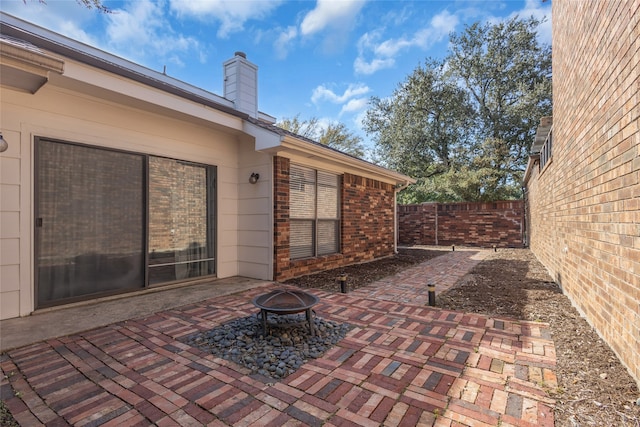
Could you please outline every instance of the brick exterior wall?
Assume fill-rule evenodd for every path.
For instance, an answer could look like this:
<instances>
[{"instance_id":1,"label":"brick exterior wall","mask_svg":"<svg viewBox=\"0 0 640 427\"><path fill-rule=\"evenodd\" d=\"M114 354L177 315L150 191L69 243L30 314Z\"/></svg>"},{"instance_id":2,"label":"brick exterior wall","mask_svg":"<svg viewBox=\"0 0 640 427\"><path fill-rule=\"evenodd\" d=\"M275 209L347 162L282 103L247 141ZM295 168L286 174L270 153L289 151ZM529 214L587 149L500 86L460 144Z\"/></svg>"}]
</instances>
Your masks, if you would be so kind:
<instances>
[{"instance_id":1,"label":"brick exterior wall","mask_svg":"<svg viewBox=\"0 0 640 427\"><path fill-rule=\"evenodd\" d=\"M640 384L640 83L640 2L616 0L582 1L557 0L553 2L553 147L551 160L541 172L535 164L526 183L531 222L530 231L530 246L572 302L616 353Z\"/></svg>"},{"instance_id":2,"label":"brick exterior wall","mask_svg":"<svg viewBox=\"0 0 640 427\"><path fill-rule=\"evenodd\" d=\"M474 203L429 203L398 206L398 243L405 245L455 245L479 247L523 247L524 201L506 201Z\"/></svg>"},{"instance_id":3,"label":"brick exterior wall","mask_svg":"<svg viewBox=\"0 0 640 427\"><path fill-rule=\"evenodd\" d=\"M342 252L345 256L347 263L366 261L394 254L395 244L394 204L395 192L393 185L355 175L345 173L343 177L341 202L342 206Z\"/></svg>"},{"instance_id":4,"label":"brick exterior wall","mask_svg":"<svg viewBox=\"0 0 640 427\"><path fill-rule=\"evenodd\" d=\"M289 192L290 162L288 158L278 156L274 156L274 230L274 280L282 280L293 277L294 273L291 269L290 264L289 239L290 234L289 211Z\"/></svg>"},{"instance_id":5,"label":"brick exterior wall","mask_svg":"<svg viewBox=\"0 0 640 427\"><path fill-rule=\"evenodd\" d=\"M341 193L341 253L298 260L290 260L289 251L289 178L290 162L287 158L276 156L274 160L274 280L282 281L294 277L392 255L394 254L394 205L395 191L393 185L347 173L342 175Z\"/></svg>"}]
</instances>

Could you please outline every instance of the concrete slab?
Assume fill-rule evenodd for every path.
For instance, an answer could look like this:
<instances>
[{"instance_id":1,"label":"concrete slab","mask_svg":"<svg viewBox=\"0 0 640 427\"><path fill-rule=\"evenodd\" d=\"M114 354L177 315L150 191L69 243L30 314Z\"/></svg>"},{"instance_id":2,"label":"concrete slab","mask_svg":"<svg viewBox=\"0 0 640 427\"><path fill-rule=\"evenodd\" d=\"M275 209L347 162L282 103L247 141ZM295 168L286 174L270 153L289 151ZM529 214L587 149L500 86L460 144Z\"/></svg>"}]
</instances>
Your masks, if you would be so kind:
<instances>
[{"instance_id":1,"label":"concrete slab","mask_svg":"<svg viewBox=\"0 0 640 427\"><path fill-rule=\"evenodd\" d=\"M160 288L134 293L123 294L94 301L80 303L42 310L26 317L4 320L0 321L0 352L44 340L68 335L108 325L113 323L147 315L160 311L208 299L243 291L264 285L270 282L241 277L223 278L194 284Z\"/></svg>"}]
</instances>

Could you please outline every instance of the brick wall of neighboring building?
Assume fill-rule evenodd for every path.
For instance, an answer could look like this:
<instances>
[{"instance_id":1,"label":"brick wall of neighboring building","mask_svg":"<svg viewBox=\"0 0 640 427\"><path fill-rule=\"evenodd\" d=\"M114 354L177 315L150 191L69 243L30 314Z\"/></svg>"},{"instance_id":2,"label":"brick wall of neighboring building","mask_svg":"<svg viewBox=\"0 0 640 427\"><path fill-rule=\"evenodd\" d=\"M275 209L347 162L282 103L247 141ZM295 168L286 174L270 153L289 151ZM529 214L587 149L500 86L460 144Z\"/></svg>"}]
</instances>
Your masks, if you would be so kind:
<instances>
[{"instance_id":1,"label":"brick wall of neighboring building","mask_svg":"<svg viewBox=\"0 0 640 427\"><path fill-rule=\"evenodd\" d=\"M508 201L473 203L429 203L398 206L398 221L399 225L398 238L398 243L406 245L458 245L482 247L524 247L523 236L524 204L522 200Z\"/></svg>"},{"instance_id":2,"label":"brick wall of neighboring building","mask_svg":"<svg viewBox=\"0 0 640 427\"><path fill-rule=\"evenodd\" d=\"M392 255L394 251L394 202L395 192L393 185L347 173L342 175L341 202L341 253L298 260L290 260L289 247L289 176L290 164L289 159L275 156L274 163L274 280L282 281L291 278L320 271Z\"/></svg>"},{"instance_id":3,"label":"brick wall of neighboring building","mask_svg":"<svg viewBox=\"0 0 640 427\"><path fill-rule=\"evenodd\" d=\"M171 252L184 250L191 246L202 247L207 247L207 217L208 213L207 204L207 171L205 167L200 166L165 158L149 156L149 212L150 216L148 234L150 252Z\"/></svg>"},{"instance_id":4,"label":"brick wall of neighboring building","mask_svg":"<svg viewBox=\"0 0 640 427\"><path fill-rule=\"evenodd\" d=\"M531 220L530 246L538 258L547 268L573 303L611 347L640 384L640 91L640 2L619 0L579 1L558 0L553 2L553 141L551 161L540 171L535 163L526 182Z\"/></svg>"}]
</instances>

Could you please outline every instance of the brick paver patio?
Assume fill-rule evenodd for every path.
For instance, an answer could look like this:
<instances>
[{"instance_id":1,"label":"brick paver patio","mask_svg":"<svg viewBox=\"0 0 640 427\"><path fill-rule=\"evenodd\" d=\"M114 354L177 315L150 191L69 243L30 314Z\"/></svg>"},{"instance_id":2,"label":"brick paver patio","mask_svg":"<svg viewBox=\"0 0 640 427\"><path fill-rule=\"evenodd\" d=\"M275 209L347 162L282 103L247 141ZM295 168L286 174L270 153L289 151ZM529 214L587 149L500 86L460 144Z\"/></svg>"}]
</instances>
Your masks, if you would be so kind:
<instances>
[{"instance_id":1,"label":"brick paver patio","mask_svg":"<svg viewBox=\"0 0 640 427\"><path fill-rule=\"evenodd\" d=\"M553 426L553 403L544 390L556 387L554 346L546 324L455 312L425 306L427 282L435 281L441 290L453 284L485 256L480 251L454 251L363 289L347 294L312 291L322 299L316 310L318 317L354 325L350 333L320 359L312 359L293 374L280 381L250 375L247 369L179 342L180 337L211 328L235 318L257 313L250 299L275 287L271 285L162 312L67 337L45 341L10 351L1 357L3 376L0 395L21 425L190 426L496 426Z\"/></svg>"}]
</instances>

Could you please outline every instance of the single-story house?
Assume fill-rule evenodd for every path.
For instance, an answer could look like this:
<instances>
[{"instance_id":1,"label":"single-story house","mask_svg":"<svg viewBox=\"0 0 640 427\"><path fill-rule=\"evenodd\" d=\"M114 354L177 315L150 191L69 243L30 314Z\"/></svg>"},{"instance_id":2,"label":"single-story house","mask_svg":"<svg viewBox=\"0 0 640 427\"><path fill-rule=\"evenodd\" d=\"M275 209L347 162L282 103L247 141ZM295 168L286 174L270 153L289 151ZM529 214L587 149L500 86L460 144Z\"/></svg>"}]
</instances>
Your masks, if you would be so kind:
<instances>
[{"instance_id":1,"label":"single-story house","mask_svg":"<svg viewBox=\"0 0 640 427\"><path fill-rule=\"evenodd\" d=\"M640 385L640 2L619 0L576 1L554 0L552 4L553 70L553 117L541 118L525 177L529 239L530 247L575 306L613 350Z\"/></svg>"},{"instance_id":2,"label":"single-story house","mask_svg":"<svg viewBox=\"0 0 640 427\"><path fill-rule=\"evenodd\" d=\"M258 110L258 68L240 51L224 63L224 96L219 96L1 12L0 19L0 133L8 148L0 154L0 319L24 316L43 308L178 283L207 280L237 276L268 280L281 280L313 272L392 255L396 249L396 192L415 180L275 127L275 118Z\"/></svg>"}]
</instances>

